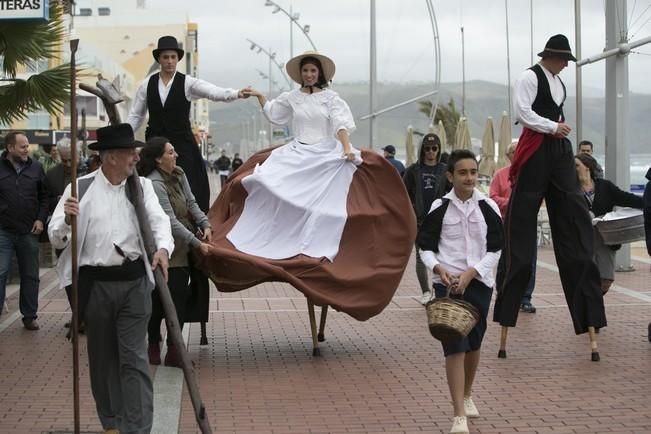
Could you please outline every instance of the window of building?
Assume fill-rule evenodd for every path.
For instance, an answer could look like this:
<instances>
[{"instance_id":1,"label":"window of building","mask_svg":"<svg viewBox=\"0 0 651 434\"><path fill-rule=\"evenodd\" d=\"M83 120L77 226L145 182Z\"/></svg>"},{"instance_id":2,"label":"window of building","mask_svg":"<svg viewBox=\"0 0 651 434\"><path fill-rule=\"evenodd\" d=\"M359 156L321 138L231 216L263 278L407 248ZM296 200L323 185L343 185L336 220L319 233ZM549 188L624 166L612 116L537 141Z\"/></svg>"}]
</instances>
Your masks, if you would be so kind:
<instances>
[{"instance_id":1,"label":"window of building","mask_svg":"<svg viewBox=\"0 0 651 434\"><path fill-rule=\"evenodd\" d=\"M40 59L42 60L35 61L31 61L26 64L26 71L29 73L35 73L37 74L45 71L48 70L49 65L47 59Z\"/></svg>"},{"instance_id":2,"label":"window of building","mask_svg":"<svg viewBox=\"0 0 651 434\"><path fill-rule=\"evenodd\" d=\"M90 8L80 8L79 12L79 16L92 16L92 9Z\"/></svg>"},{"instance_id":3,"label":"window of building","mask_svg":"<svg viewBox=\"0 0 651 434\"><path fill-rule=\"evenodd\" d=\"M80 116L82 109L85 109L86 117L92 117L96 118L98 115L98 98L94 96L77 95L76 100L76 108ZM70 114L70 107L69 102L66 102L64 109L64 115L69 116Z\"/></svg>"},{"instance_id":4,"label":"window of building","mask_svg":"<svg viewBox=\"0 0 651 434\"><path fill-rule=\"evenodd\" d=\"M37 111L39 112L30 113L27 119L27 129L50 129L50 115L45 111Z\"/></svg>"},{"instance_id":5,"label":"window of building","mask_svg":"<svg viewBox=\"0 0 651 434\"><path fill-rule=\"evenodd\" d=\"M99 7L98 10L98 15L101 16L107 16L111 15L111 11L109 7Z\"/></svg>"}]
</instances>

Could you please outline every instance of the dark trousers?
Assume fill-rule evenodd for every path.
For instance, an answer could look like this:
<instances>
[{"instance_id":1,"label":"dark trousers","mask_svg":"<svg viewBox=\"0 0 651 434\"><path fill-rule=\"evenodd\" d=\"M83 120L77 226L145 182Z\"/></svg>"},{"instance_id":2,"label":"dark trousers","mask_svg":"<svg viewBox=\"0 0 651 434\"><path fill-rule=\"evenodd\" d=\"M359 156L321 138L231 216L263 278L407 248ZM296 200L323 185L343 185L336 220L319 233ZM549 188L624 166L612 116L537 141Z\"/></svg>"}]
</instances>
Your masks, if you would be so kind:
<instances>
[{"instance_id":1,"label":"dark trousers","mask_svg":"<svg viewBox=\"0 0 651 434\"><path fill-rule=\"evenodd\" d=\"M20 278L19 308L24 320L37 319L39 282L39 249L38 236L31 233L23 234L19 234L0 227L0 314L5 301L6 291L6 284L8 277L11 260L15 252L16 255Z\"/></svg>"},{"instance_id":2,"label":"dark trousers","mask_svg":"<svg viewBox=\"0 0 651 434\"><path fill-rule=\"evenodd\" d=\"M577 335L586 332L588 326L605 327L606 321L598 269L592 260L593 248L592 227L585 200L580 191L571 144L567 139L560 140L546 137L540 147L521 169L517 182L512 191L506 218L506 231L505 262L503 270L498 270L498 296L495 304L494 319L502 325L512 327L516 325L520 304L531 275L533 254L536 238L537 215L542 199L545 198L552 234L554 251L565 296Z\"/></svg>"},{"instance_id":3,"label":"dark trousers","mask_svg":"<svg viewBox=\"0 0 651 434\"><path fill-rule=\"evenodd\" d=\"M531 274L526 287L521 299L521 304L527 303L531 303L532 295L535 288L536 273L537 263L537 242L534 242L535 246L533 250L533 258L531 262ZM499 279L503 278L503 274L505 267L506 259L506 255L503 251L499 259L498 268L498 273ZM497 286L500 287L499 280Z\"/></svg>"},{"instance_id":4,"label":"dark trousers","mask_svg":"<svg viewBox=\"0 0 651 434\"><path fill-rule=\"evenodd\" d=\"M168 274L168 285L177 315L180 329L182 330L184 324L187 305L191 294L189 286L189 275L190 277L189 267L174 267L169 269ZM148 327L148 343L153 344L161 341L160 325L165 316L158 288L151 293L152 301L152 312ZM170 345L171 341L168 334L167 344Z\"/></svg>"}]
</instances>

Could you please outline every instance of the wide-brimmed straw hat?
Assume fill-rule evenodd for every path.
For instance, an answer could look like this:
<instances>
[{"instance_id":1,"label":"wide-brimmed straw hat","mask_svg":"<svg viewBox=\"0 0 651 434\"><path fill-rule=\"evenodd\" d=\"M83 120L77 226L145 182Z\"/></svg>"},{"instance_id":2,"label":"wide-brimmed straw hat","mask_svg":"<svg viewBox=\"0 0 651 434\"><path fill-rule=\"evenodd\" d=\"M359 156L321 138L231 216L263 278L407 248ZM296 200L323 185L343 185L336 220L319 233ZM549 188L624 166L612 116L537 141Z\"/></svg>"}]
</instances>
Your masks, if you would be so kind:
<instances>
[{"instance_id":1,"label":"wide-brimmed straw hat","mask_svg":"<svg viewBox=\"0 0 651 434\"><path fill-rule=\"evenodd\" d=\"M328 57L315 51L308 51L300 55L294 57L287 62L286 66L286 70L291 79L299 84L303 84L301 75L300 66L301 62L304 58L311 57L320 61L322 67L325 80L328 81L332 80L336 70L335 63Z\"/></svg>"},{"instance_id":2,"label":"wide-brimmed straw hat","mask_svg":"<svg viewBox=\"0 0 651 434\"><path fill-rule=\"evenodd\" d=\"M538 53L538 56L543 58L550 57L559 58L564 59L570 61L575 61L577 60L571 51L570 45L567 37L561 34L558 34L551 37L547 42L545 48L542 52Z\"/></svg>"}]
</instances>

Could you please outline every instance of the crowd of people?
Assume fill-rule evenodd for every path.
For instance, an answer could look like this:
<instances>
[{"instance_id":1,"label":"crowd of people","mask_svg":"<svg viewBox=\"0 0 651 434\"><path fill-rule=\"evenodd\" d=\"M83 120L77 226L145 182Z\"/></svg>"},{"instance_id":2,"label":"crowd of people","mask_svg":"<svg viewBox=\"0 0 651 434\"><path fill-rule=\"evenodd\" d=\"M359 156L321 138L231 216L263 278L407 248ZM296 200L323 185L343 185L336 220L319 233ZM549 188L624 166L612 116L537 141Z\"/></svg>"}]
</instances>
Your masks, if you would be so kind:
<instances>
[{"instance_id":1,"label":"crowd of people","mask_svg":"<svg viewBox=\"0 0 651 434\"><path fill-rule=\"evenodd\" d=\"M565 88L558 75L573 57L566 37L557 34L548 41L538 63L523 73L514 88L514 113L524 128L521 138L507 147L506 156L512 164L496 172L487 195L477 187L478 167L476 155L466 149L444 154L437 134L423 135L416 162L405 169L392 145L383 147L384 159L353 147L349 137L356 127L348 104L329 87L336 68L330 57L312 52L297 56L286 64L288 74L300 87L270 100L254 88L224 89L175 71L184 53L173 36L161 37L153 55L161 69L140 85L128 122L99 128L96 142L88 146L95 153L72 174L72 147L69 138L41 149L31 158L26 134L16 131L6 135L0 164L0 302L4 302L10 258L16 254L20 276L20 309L25 330L38 331L39 237L47 237L57 251L59 283L69 291L72 280L71 218L77 219L79 311L86 328L90 379L98 415L105 432L150 433L153 417L152 388L148 364L161 364L161 323L165 315L152 273L158 268L164 273L181 327L189 320L189 296L208 279L199 269L211 255L226 261L234 250L238 260L264 266L268 260L303 291L361 320L380 313L393 295L415 244L416 270L423 306L442 296L462 297L480 312L478 324L462 340L442 343L453 413L451 433L469 433L468 418L480 417L472 393L494 288L497 292L493 321L513 328L519 312L536 313L532 300L537 258L536 218L544 200L554 238L554 251L576 334L607 326L603 298L614 281L614 257L617 246L606 245L591 220L620 206L644 209L648 251L651 255L651 175L643 198L623 191L608 180L592 155L594 144L581 141L575 154L567 137L571 130L564 117ZM230 159L224 151L210 168L219 174L226 205L215 203L214 218L208 219L209 193L206 168L187 120L191 101L200 98L227 102L254 96L270 123L292 126L296 138L284 145L255 155L256 164L244 164L237 153ZM146 216L156 247L149 261L128 180L136 167ZM301 279L308 270L328 270L328 276L316 279L350 291L316 291ZM396 230L382 235L367 223L383 214ZM164 365L181 366L179 351L169 339ZM149 113L145 144L136 141L133 134ZM366 292L364 280L382 265L385 273ZM359 240L376 247L373 255L358 255ZM70 183L77 178L78 196L72 197ZM405 201L381 202L388 193ZM345 279L339 280L336 270L343 265ZM246 198L232 196L245 190Z\"/></svg>"}]
</instances>

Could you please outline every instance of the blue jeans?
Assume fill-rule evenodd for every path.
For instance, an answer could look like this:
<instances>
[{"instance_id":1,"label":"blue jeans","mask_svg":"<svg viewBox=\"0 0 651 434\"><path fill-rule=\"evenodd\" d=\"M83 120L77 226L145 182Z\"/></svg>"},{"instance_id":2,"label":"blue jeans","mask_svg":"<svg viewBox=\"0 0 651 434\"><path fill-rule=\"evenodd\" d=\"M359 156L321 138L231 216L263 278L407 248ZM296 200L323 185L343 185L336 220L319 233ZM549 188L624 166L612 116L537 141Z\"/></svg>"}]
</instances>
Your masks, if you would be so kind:
<instances>
[{"instance_id":1,"label":"blue jeans","mask_svg":"<svg viewBox=\"0 0 651 434\"><path fill-rule=\"evenodd\" d=\"M0 226L0 307L4 304L6 293L6 284L8 276L11 259L15 251L19 269L20 283L19 307L24 320L37 318L39 282L39 251L38 236L30 233L24 234L19 234L7 230Z\"/></svg>"}]
</instances>

